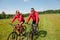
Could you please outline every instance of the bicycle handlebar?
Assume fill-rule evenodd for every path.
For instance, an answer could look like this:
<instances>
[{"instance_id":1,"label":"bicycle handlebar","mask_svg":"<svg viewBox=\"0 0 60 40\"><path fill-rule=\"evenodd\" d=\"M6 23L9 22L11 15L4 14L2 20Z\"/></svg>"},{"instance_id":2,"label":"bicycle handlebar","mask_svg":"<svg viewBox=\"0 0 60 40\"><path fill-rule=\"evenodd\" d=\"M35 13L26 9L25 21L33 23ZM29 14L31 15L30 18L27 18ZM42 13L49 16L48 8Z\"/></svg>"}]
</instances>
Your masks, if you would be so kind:
<instances>
[{"instance_id":1,"label":"bicycle handlebar","mask_svg":"<svg viewBox=\"0 0 60 40\"><path fill-rule=\"evenodd\" d=\"M16 26L17 24L16 25L11 23L8 23L12 26ZM36 26L35 24L34 24L29 24L27 25L33 26L31 25ZM28 23L24 23L26 24Z\"/></svg>"},{"instance_id":2,"label":"bicycle handlebar","mask_svg":"<svg viewBox=\"0 0 60 40\"><path fill-rule=\"evenodd\" d=\"M32 24L24 23L30 25Z\"/></svg>"},{"instance_id":3,"label":"bicycle handlebar","mask_svg":"<svg viewBox=\"0 0 60 40\"><path fill-rule=\"evenodd\" d=\"M9 23L11 26L17 26L15 24Z\"/></svg>"},{"instance_id":4,"label":"bicycle handlebar","mask_svg":"<svg viewBox=\"0 0 60 40\"><path fill-rule=\"evenodd\" d=\"M29 25L37 26L38 25L32 24L27 24ZM26 24L28 23L24 23Z\"/></svg>"}]
</instances>

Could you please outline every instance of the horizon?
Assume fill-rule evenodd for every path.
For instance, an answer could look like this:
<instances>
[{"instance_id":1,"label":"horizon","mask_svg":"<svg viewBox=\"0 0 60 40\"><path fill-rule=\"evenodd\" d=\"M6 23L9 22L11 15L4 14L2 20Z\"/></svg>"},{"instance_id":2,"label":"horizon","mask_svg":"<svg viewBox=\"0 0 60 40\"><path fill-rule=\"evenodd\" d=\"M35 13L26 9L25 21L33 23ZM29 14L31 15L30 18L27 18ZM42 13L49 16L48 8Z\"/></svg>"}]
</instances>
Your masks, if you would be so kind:
<instances>
[{"instance_id":1,"label":"horizon","mask_svg":"<svg viewBox=\"0 0 60 40\"><path fill-rule=\"evenodd\" d=\"M38 12L42 12L47 11L49 10L45 10L41 11L36 11ZM5 12L5 15L6 14L10 14L10 13L6 13L7 12L4 11L1 12L0 15L2 12ZM53 11L56 10L60 10L60 9L52 9ZM16 13L11 13L11 14L14 15ZM27 13L21 13L24 14L29 14Z\"/></svg>"}]
</instances>

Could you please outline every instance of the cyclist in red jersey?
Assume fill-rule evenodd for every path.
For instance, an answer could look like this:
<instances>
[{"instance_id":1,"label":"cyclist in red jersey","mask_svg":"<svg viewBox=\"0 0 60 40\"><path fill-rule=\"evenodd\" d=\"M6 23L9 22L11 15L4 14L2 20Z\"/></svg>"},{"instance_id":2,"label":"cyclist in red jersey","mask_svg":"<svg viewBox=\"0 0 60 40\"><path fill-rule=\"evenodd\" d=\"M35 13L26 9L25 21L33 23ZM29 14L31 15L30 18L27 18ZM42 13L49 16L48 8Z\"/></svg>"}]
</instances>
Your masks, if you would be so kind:
<instances>
[{"instance_id":1,"label":"cyclist in red jersey","mask_svg":"<svg viewBox=\"0 0 60 40\"><path fill-rule=\"evenodd\" d=\"M21 34L22 32L22 28L21 27L23 24L25 20L24 19L21 13L17 10L15 15L11 21L12 24L17 18L18 22L18 25L14 28L17 29L21 29L19 30Z\"/></svg>"},{"instance_id":2,"label":"cyclist in red jersey","mask_svg":"<svg viewBox=\"0 0 60 40\"><path fill-rule=\"evenodd\" d=\"M38 26L39 18L37 10L36 12L34 8L31 8L31 12L27 19L26 23L28 24L29 20L32 18L33 21L32 24L36 24L37 25L36 29L38 29Z\"/></svg>"}]
</instances>

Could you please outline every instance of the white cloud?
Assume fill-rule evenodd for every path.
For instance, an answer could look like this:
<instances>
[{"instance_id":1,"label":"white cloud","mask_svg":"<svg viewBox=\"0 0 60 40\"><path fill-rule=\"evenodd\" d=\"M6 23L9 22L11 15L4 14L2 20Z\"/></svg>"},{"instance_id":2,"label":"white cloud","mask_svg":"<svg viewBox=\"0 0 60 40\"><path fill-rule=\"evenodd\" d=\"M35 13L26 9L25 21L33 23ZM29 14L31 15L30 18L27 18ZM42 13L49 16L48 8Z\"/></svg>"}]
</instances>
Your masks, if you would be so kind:
<instances>
[{"instance_id":1,"label":"white cloud","mask_svg":"<svg viewBox=\"0 0 60 40\"><path fill-rule=\"evenodd\" d=\"M24 2L28 2L30 0L24 0Z\"/></svg>"}]
</instances>

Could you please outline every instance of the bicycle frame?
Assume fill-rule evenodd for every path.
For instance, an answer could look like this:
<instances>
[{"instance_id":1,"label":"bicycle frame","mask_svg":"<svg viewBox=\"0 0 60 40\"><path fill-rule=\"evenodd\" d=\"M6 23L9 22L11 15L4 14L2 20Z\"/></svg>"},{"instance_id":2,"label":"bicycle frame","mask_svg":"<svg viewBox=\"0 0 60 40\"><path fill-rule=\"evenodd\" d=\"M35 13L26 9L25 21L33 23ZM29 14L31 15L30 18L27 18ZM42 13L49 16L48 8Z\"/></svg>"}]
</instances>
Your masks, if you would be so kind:
<instances>
[{"instance_id":1,"label":"bicycle frame","mask_svg":"<svg viewBox=\"0 0 60 40\"><path fill-rule=\"evenodd\" d=\"M34 40L33 39L35 33L36 25L34 24L27 24L31 26L30 32L28 34L27 40L32 39L30 40ZM30 36L30 37L29 38L29 36Z\"/></svg>"}]
</instances>

